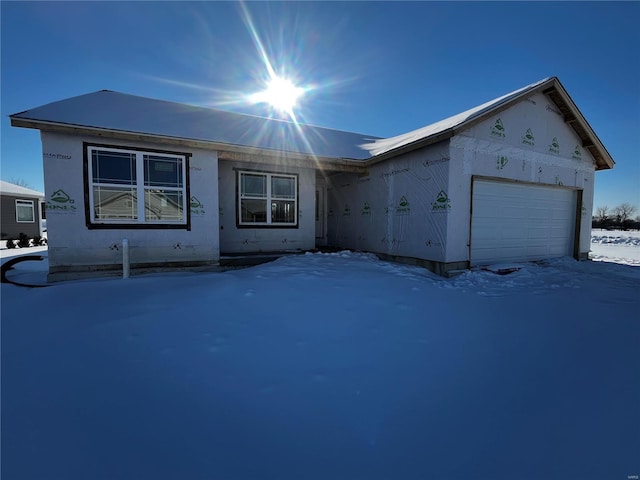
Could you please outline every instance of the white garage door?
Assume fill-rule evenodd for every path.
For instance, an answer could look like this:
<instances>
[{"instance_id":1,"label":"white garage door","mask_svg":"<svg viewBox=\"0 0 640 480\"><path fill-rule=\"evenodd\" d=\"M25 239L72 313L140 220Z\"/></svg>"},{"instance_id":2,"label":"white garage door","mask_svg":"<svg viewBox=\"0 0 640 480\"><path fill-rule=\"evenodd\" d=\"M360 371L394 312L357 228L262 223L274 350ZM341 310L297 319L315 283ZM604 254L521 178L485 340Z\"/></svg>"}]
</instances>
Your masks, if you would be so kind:
<instances>
[{"instance_id":1,"label":"white garage door","mask_svg":"<svg viewBox=\"0 0 640 480\"><path fill-rule=\"evenodd\" d=\"M573 255L576 203L576 191L564 188L482 180L474 180L473 192L471 250L471 265L505 262L533 260Z\"/></svg>"}]
</instances>

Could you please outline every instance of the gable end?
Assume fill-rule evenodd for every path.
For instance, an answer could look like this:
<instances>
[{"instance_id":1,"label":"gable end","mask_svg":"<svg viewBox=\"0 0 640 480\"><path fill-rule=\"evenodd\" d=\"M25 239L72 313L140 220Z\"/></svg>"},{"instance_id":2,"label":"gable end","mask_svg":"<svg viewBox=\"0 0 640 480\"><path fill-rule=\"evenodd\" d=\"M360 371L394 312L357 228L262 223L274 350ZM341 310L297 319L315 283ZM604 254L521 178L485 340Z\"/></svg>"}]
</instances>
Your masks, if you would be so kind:
<instances>
[{"instance_id":1,"label":"gable end","mask_svg":"<svg viewBox=\"0 0 640 480\"><path fill-rule=\"evenodd\" d=\"M563 115L564 120L575 132L582 142L582 147L588 150L596 161L596 170L612 169L615 163L611 156L588 123L579 111L571 99L568 94L557 81L552 87L543 91L553 102Z\"/></svg>"}]
</instances>

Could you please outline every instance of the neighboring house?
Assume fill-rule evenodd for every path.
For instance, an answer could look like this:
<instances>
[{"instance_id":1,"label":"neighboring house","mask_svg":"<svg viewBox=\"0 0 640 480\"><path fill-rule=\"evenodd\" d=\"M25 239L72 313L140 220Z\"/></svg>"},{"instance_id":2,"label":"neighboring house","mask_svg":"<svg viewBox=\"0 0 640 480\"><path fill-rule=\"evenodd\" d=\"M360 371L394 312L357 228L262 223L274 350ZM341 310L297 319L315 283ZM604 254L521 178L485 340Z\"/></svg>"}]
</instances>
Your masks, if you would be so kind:
<instances>
[{"instance_id":1,"label":"neighboring house","mask_svg":"<svg viewBox=\"0 0 640 480\"><path fill-rule=\"evenodd\" d=\"M374 252L382 257L422 265L441 274L482 264L543 259L567 255L582 259L588 255L595 171L614 167L612 158L556 77L545 79L480 106L413 132L387 139L104 91L83 95L11 115L11 125L41 130L48 218L50 280L62 273L120 268L121 260L117 247L125 237L130 241L132 265L169 267L217 264L223 255L300 251L329 246Z\"/></svg>"},{"instance_id":2,"label":"neighboring house","mask_svg":"<svg viewBox=\"0 0 640 480\"><path fill-rule=\"evenodd\" d=\"M18 239L20 233L24 233L30 238L43 234L42 233L41 221L43 217L42 204L45 194L4 181L0 181L1 215L1 240L14 239Z\"/></svg>"}]
</instances>

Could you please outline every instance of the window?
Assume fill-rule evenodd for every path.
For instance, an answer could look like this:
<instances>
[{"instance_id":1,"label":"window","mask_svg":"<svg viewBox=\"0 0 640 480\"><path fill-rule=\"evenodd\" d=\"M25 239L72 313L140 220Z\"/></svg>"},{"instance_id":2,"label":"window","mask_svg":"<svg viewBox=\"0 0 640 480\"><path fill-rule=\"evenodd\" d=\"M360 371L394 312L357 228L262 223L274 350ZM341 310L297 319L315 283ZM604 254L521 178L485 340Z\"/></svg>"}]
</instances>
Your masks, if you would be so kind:
<instances>
[{"instance_id":1,"label":"window","mask_svg":"<svg viewBox=\"0 0 640 480\"><path fill-rule=\"evenodd\" d=\"M90 221L94 224L165 224L186 225L187 221L186 162L186 156L168 153L155 153L117 148L87 146L90 210Z\"/></svg>"},{"instance_id":2,"label":"window","mask_svg":"<svg viewBox=\"0 0 640 480\"><path fill-rule=\"evenodd\" d=\"M30 200L16 200L16 221L19 223L35 223L34 206L34 202Z\"/></svg>"},{"instance_id":3,"label":"window","mask_svg":"<svg viewBox=\"0 0 640 480\"><path fill-rule=\"evenodd\" d=\"M240 171L238 177L238 189L239 193L238 218L240 226L248 226L297 227L298 209L298 200L297 175L281 174L246 171Z\"/></svg>"}]
</instances>

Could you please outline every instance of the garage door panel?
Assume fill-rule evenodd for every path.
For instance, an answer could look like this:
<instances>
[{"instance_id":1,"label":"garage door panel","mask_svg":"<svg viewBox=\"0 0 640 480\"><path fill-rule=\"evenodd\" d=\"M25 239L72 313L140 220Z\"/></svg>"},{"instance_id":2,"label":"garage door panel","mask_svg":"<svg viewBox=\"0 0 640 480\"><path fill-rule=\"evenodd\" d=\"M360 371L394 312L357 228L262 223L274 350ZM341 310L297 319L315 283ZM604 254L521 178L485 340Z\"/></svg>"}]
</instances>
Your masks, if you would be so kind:
<instances>
[{"instance_id":1,"label":"garage door panel","mask_svg":"<svg viewBox=\"0 0 640 480\"><path fill-rule=\"evenodd\" d=\"M478 255L484 258L494 258L498 256L503 256L510 257L519 258L527 254L523 247L511 247L509 248L484 248L478 250Z\"/></svg>"},{"instance_id":2,"label":"garage door panel","mask_svg":"<svg viewBox=\"0 0 640 480\"><path fill-rule=\"evenodd\" d=\"M521 218L521 212L519 207L515 206L506 206L501 208L499 213L500 213L503 218L508 218L517 219ZM491 217L486 217L489 218Z\"/></svg>"},{"instance_id":3,"label":"garage door panel","mask_svg":"<svg viewBox=\"0 0 640 480\"><path fill-rule=\"evenodd\" d=\"M559 246L554 246L556 247L549 247L548 254L544 257L547 258L554 258L561 257L566 255L565 250L565 249Z\"/></svg>"},{"instance_id":4,"label":"garage door panel","mask_svg":"<svg viewBox=\"0 0 640 480\"><path fill-rule=\"evenodd\" d=\"M471 263L476 265L506 261L525 261L569 255L573 255L576 192L569 189L535 185L483 180L474 181L472 214Z\"/></svg>"},{"instance_id":5,"label":"garage door panel","mask_svg":"<svg viewBox=\"0 0 640 480\"><path fill-rule=\"evenodd\" d=\"M495 236L495 238L501 238L507 240L513 240L522 241L526 240L527 236L526 237L526 232L519 230L511 230L507 229L505 230L498 231L498 235Z\"/></svg>"},{"instance_id":6,"label":"garage door panel","mask_svg":"<svg viewBox=\"0 0 640 480\"><path fill-rule=\"evenodd\" d=\"M541 220L543 221L549 218L549 211L543 207L537 206L535 207L531 207L529 211L528 219ZM522 210L520 208L519 213L520 219L522 214Z\"/></svg>"},{"instance_id":7,"label":"garage door panel","mask_svg":"<svg viewBox=\"0 0 640 480\"><path fill-rule=\"evenodd\" d=\"M510 256L520 256L525 254L525 250L524 247L508 247L510 248L501 249L496 253L506 254Z\"/></svg>"},{"instance_id":8,"label":"garage door panel","mask_svg":"<svg viewBox=\"0 0 640 480\"><path fill-rule=\"evenodd\" d=\"M544 244L539 244L537 245L530 245L526 248L525 255L528 256L538 256L545 257L549 254L550 250L549 246Z\"/></svg>"},{"instance_id":9,"label":"garage door panel","mask_svg":"<svg viewBox=\"0 0 640 480\"><path fill-rule=\"evenodd\" d=\"M538 240L546 240L548 236L548 232L546 228L535 227L533 228L529 228L527 232L526 239L531 240L529 241Z\"/></svg>"},{"instance_id":10,"label":"garage door panel","mask_svg":"<svg viewBox=\"0 0 640 480\"><path fill-rule=\"evenodd\" d=\"M556 220L563 223L565 222L573 219L573 215L569 214L569 212L556 210L551 211L551 220Z\"/></svg>"}]
</instances>

